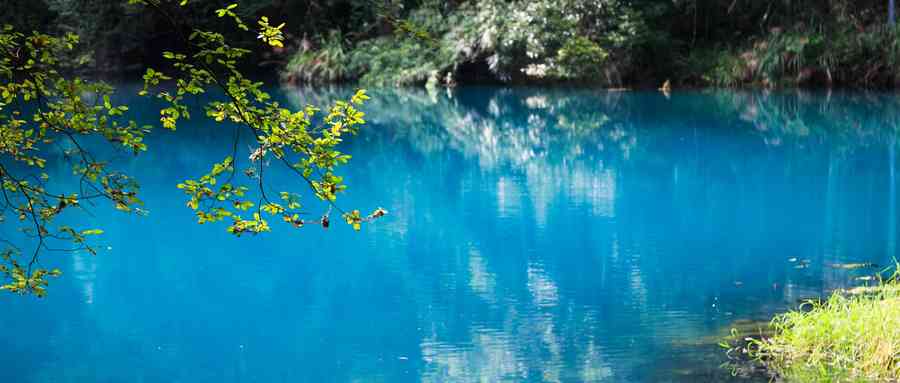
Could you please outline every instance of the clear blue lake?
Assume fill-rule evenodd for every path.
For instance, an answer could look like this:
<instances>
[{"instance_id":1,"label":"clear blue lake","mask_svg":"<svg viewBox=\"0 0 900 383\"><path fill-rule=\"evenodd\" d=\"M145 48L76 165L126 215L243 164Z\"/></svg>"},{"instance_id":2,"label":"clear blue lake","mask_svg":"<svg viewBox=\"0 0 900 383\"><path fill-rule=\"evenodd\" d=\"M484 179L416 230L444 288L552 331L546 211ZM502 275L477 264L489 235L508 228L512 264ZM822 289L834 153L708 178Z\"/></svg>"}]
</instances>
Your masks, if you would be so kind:
<instances>
[{"instance_id":1,"label":"clear blue lake","mask_svg":"<svg viewBox=\"0 0 900 383\"><path fill-rule=\"evenodd\" d=\"M717 343L736 324L761 320L836 289L859 285L878 268L844 269L845 262L890 265L897 254L896 142L900 116L900 96L888 93L719 91L625 92L586 89L462 87L451 90L370 90L365 127L342 147L354 159L339 171L350 187L337 204L367 212L383 206L389 215L355 232L336 215L328 231L314 225L298 229L271 218L272 233L235 238L220 224L198 225L176 183L201 175L231 152L232 129L197 116L174 132L158 130L151 134L145 154L103 153L111 163L139 179L147 216L126 215L102 204L66 219L106 231L97 240L101 253L47 253L40 262L65 273L52 281L46 299L0 294L0 382L668 382L747 381L720 367L726 357ZM274 95L297 109L308 103L324 106L353 92L350 88L273 88ZM326 210L295 177L273 165L266 181L275 189L294 188L315 215ZM122 96L137 118L148 123L158 117L158 106L140 97ZM48 168L51 178L73 183L69 167ZM245 161L253 146L242 140L237 151Z\"/></svg>"}]
</instances>

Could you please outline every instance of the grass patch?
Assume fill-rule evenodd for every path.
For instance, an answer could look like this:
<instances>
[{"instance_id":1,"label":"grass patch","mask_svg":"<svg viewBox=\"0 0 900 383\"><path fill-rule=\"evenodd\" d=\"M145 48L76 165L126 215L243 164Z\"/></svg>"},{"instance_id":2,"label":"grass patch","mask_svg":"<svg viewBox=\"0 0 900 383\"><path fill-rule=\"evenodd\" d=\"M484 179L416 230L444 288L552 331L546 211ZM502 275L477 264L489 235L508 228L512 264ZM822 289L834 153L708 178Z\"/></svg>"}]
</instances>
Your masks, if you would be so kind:
<instances>
[{"instance_id":1,"label":"grass patch","mask_svg":"<svg viewBox=\"0 0 900 383\"><path fill-rule=\"evenodd\" d=\"M877 286L835 292L825 301L812 301L804 304L797 310L776 316L771 323L773 333L769 336L757 339L747 338L746 353L752 358L762 363L773 372L789 381L810 382L900 382L900 284L896 274Z\"/></svg>"}]
</instances>

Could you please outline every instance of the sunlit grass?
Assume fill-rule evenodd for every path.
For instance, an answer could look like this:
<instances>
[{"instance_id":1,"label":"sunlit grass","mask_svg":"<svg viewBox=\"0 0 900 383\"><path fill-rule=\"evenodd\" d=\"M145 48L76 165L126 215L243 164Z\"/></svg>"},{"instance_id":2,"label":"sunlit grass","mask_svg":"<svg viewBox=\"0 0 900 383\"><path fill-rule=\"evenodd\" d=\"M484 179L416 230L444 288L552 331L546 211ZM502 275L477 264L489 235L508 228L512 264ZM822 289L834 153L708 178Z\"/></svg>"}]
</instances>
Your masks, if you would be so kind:
<instances>
[{"instance_id":1,"label":"sunlit grass","mask_svg":"<svg viewBox=\"0 0 900 383\"><path fill-rule=\"evenodd\" d=\"M774 334L764 339L751 341L748 345L749 354L789 381L814 382L900 382L900 286L895 276L877 286L836 292L826 301L805 303L800 309L777 316L772 323Z\"/></svg>"}]
</instances>

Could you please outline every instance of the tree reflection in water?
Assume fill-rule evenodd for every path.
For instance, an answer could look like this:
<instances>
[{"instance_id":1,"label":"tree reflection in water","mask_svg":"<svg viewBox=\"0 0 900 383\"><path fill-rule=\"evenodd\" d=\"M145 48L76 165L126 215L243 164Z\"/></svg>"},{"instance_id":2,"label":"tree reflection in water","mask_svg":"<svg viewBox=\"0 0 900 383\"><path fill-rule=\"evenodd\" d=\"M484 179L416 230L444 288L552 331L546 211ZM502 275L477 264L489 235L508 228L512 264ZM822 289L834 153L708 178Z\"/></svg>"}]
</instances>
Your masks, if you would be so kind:
<instances>
[{"instance_id":1,"label":"tree reflection in water","mask_svg":"<svg viewBox=\"0 0 900 383\"><path fill-rule=\"evenodd\" d=\"M601 381L606 382L707 381L731 378L721 368L717 334L738 319L764 318L803 299L855 283L852 278L873 272L829 267L843 262L885 263L896 255L895 143L899 97L876 93L680 92L611 92L585 89L485 88L443 90L373 90L365 111L370 124L344 148L355 157L344 173L351 191L341 200L349 206L385 206L392 215L358 233L336 227L328 231L274 227L272 235L235 239L214 228L195 225L175 187L183 173L200 175L211 160L220 160L232 141L216 127L199 124L149 137L150 148L164 148L138 157L122 156L115 162L140 177L150 216L131 219L97 208L94 219L104 223L106 252L94 258L79 254L68 257L55 294L41 302L0 302L6 332L0 332L0 343L9 345L0 379L24 381L154 381ZM280 96L296 106L306 102L323 105L350 93L351 88L285 89ZM146 100L120 100L149 121L158 119L158 108ZM292 179L273 170L269 183Z\"/></svg>"}]
</instances>

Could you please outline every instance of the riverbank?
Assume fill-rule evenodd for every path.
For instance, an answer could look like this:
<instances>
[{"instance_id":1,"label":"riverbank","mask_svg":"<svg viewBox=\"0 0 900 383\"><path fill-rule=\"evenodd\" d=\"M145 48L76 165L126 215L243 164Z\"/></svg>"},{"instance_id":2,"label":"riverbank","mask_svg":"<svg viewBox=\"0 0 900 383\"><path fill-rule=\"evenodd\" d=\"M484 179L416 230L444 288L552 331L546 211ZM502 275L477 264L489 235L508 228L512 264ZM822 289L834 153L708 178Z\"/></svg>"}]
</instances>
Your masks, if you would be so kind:
<instances>
[{"instance_id":1,"label":"riverbank","mask_svg":"<svg viewBox=\"0 0 900 383\"><path fill-rule=\"evenodd\" d=\"M242 61L244 72L279 73L285 83L356 83L365 87L408 85L451 86L458 84L573 84L615 88L656 88L667 82L674 88L717 87L816 87L897 88L900 84L900 33L889 15L894 15L888 2L877 0L799 0L787 2L722 2L701 0L636 3L607 0L507 0L407 2L372 2L368 0L325 2L251 0L234 7L235 15L252 25L261 17L285 25L283 47L259 43L257 31L242 31L220 22L217 11L222 4L204 1L184 7L173 4L167 12L181 15L186 28L202 25L220 34L231 44L248 50L252 60ZM179 48L178 37L163 16L134 5L108 1L101 7L74 1L14 0L5 3L0 25L9 24L21 31L35 30L55 35L75 32L80 40L67 55L72 69L93 74L142 73L148 66L165 71L169 62L160 53Z\"/></svg>"},{"instance_id":2,"label":"riverbank","mask_svg":"<svg viewBox=\"0 0 900 383\"><path fill-rule=\"evenodd\" d=\"M830 382L861 381L900 382L900 285L896 274L878 286L867 286L834 292L827 300L806 302L797 309L775 317L765 332L760 331L757 335L733 331L731 340L743 343L738 347L732 348L729 353L746 362L764 366L771 376L798 382Z\"/></svg>"},{"instance_id":3,"label":"riverbank","mask_svg":"<svg viewBox=\"0 0 900 383\"><path fill-rule=\"evenodd\" d=\"M806 11L822 13L800 21L786 9L777 23L768 18L768 11L746 9L760 13L747 19L761 18L761 25L741 19L729 25L706 25L705 35L699 36L697 30L682 30L666 23L668 17L686 16L686 10L677 8L639 12L628 7L609 9L597 15L575 6L562 14L578 22L565 22L553 18L562 10L540 1L524 9L511 2L488 1L481 3L467 3L442 11L426 7L416 9L385 27L394 33L353 35L335 29L326 35L302 41L281 70L282 80L289 83L323 83L350 82L368 86L422 85L431 86L486 83L539 85L574 84L616 88L656 88L665 83L674 88L719 87L727 88L750 87L774 88L799 87L897 88L900 83L900 31L877 17L877 12L859 12L811 3ZM705 13L731 15L731 9L705 9Z\"/></svg>"}]
</instances>

